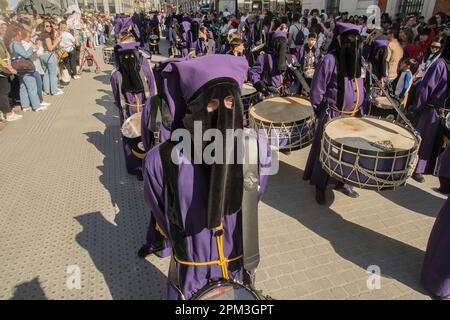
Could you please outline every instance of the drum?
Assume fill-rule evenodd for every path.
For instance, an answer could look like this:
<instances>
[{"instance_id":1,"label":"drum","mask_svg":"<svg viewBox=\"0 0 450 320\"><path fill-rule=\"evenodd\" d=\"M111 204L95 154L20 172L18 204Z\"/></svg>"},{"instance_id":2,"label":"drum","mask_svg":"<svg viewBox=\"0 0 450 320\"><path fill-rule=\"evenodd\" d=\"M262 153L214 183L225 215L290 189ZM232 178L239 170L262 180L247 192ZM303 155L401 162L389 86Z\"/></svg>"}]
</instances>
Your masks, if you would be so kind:
<instances>
[{"instance_id":1,"label":"drum","mask_svg":"<svg viewBox=\"0 0 450 320\"><path fill-rule=\"evenodd\" d=\"M135 156L139 158L143 159L145 153L145 149L142 141L141 134L141 120L142 112L137 112L139 113L135 113L126 119L123 124L121 130L123 138L126 143L130 148Z\"/></svg>"},{"instance_id":2,"label":"drum","mask_svg":"<svg viewBox=\"0 0 450 320\"><path fill-rule=\"evenodd\" d=\"M194 294L191 299L194 300L266 300L267 298L263 296L248 286L243 285L236 282L228 281L216 281L209 284Z\"/></svg>"},{"instance_id":3,"label":"drum","mask_svg":"<svg viewBox=\"0 0 450 320\"><path fill-rule=\"evenodd\" d=\"M262 95L250 84L244 83L243 87L241 89L241 98L243 106L244 117L244 126L248 126L249 122L248 117L248 112L250 107L256 104L262 100Z\"/></svg>"},{"instance_id":4,"label":"drum","mask_svg":"<svg viewBox=\"0 0 450 320\"><path fill-rule=\"evenodd\" d=\"M395 188L404 185L413 172L418 160L418 151L420 140L415 134L406 128L389 120L367 116L359 118L342 116L332 119L325 125L320 154L320 161L324 170L331 176L338 180L360 188L380 191Z\"/></svg>"},{"instance_id":5,"label":"drum","mask_svg":"<svg viewBox=\"0 0 450 320\"><path fill-rule=\"evenodd\" d=\"M370 106L370 109L368 113L369 115L377 117L382 117L391 120L397 119L396 118L398 114L391 102L387 97L383 96L379 96L372 100L373 101Z\"/></svg>"},{"instance_id":6,"label":"drum","mask_svg":"<svg viewBox=\"0 0 450 320\"><path fill-rule=\"evenodd\" d=\"M153 45L157 45L159 42L159 37L156 35L151 35L149 36L150 42L150 44Z\"/></svg>"},{"instance_id":7,"label":"drum","mask_svg":"<svg viewBox=\"0 0 450 320\"><path fill-rule=\"evenodd\" d=\"M110 64L114 65L115 64L114 53L114 48L112 47L103 47L102 51L103 55L103 60L105 64Z\"/></svg>"},{"instance_id":8,"label":"drum","mask_svg":"<svg viewBox=\"0 0 450 320\"><path fill-rule=\"evenodd\" d=\"M310 102L304 98L296 97L272 97L261 102L250 108L249 115L250 127L257 131L258 133L266 136L272 148L280 150L284 150L288 151L300 149L306 147L312 142L316 123L314 112Z\"/></svg>"}]
</instances>

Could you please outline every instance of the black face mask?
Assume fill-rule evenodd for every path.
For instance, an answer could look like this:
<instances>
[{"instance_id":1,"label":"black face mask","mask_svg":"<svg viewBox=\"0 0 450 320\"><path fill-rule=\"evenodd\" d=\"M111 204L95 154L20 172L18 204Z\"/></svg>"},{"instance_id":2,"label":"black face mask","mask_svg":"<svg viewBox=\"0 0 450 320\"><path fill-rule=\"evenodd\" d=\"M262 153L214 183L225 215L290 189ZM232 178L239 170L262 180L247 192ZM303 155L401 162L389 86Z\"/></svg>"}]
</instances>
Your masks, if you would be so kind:
<instances>
[{"instance_id":1,"label":"black face mask","mask_svg":"<svg viewBox=\"0 0 450 320\"><path fill-rule=\"evenodd\" d=\"M345 32L341 35L341 39L339 59L340 71L344 71L344 76L351 78L357 78L361 77L361 69L362 65L361 60L361 37L357 31L349 31Z\"/></svg>"},{"instance_id":2,"label":"black face mask","mask_svg":"<svg viewBox=\"0 0 450 320\"><path fill-rule=\"evenodd\" d=\"M370 56L369 59L372 65L374 74L378 77L386 77L387 75L387 62L388 50L387 46L382 46L374 50Z\"/></svg>"},{"instance_id":3,"label":"black face mask","mask_svg":"<svg viewBox=\"0 0 450 320\"><path fill-rule=\"evenodd\" d=\"M222 135L223 139L223 146L216 146L216 150L223 147L222 154L226 157L227 153L226 149L227 143L226 129L231 129L235 130L239 129L243 130L243 109L240 97L241 95L239 86L234 80L227 78L220 78L211 81L204 85L190 100L187 105L187 109L185 117L183 121L185 127L193 136L194 132L194 122L199 120L202 124L202 134L209 129L218 129ZM236 212L241 208L243 188L243 179L242 164L238 164L236 157L238 145L241 141L234 137L233 140L233 150L234 160L232 165L229 161L222 161L223 164L215 163L210 165L204 164L207 173L206 175L208 190L208 203L207 224L208 228L214 228L220 225L222 217ZM214 141L203 141L201 152L207 147L214 145ZM208 112L208 105L214 105L215 111ZM232 99L232 103L225 101L226 97ZM231 108L226 107L227 104L232 104Z\"/></svg>"},{"instance_id":4,"label":"black face mask","mask_svg":"<svg viewBox=\"0 0 450 320\"><path fill-rule=\"evenodd\" d=\"M276 39L274 45L274 58L276 65L277 70L281 73L286 71L287 69L286 57L287 47L287 43L286 39L281 37L281 38Z\"/></svg>"},{"instance_id":5,"label":"black face mask","mask_svg":"<svg viewBox=\"0 0 450 320\"><path fill-rule=\"evenodd\" d=\"M119 57L119 70L122 76L122 83L121 87L122 93L131 92L135 93L144 92L144 86L142 80L140 76L140 62L138 58L133 50L128 50L121 53Z\"/></svg>"}]
</instances>

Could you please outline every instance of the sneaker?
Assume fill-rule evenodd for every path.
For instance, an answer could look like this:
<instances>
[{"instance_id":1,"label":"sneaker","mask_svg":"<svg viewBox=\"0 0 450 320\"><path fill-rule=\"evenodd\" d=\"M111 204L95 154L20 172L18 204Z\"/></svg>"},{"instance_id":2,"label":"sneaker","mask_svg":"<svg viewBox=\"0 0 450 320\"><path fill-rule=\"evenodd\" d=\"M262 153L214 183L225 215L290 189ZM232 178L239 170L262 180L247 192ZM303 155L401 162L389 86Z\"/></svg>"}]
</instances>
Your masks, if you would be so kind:
<instances>
[{"instance_id":1,"label":"sneaker","mask_svg":"<svg viewBox=\"0 0 450 320\"><path fill-rule=\"evenodd\" d=\"M40 106L43 107L47 107L51 105L52 104L44 101L42 102L41 102Z\"/></svg>"},{"instance_id":2,"label":"sneaker","mask_svg":"<svg viewBox=\"0 0 450 320\"><path fill-rule=\"evenodd\" d=\"M38 108L34 111L37 112L42 112L47 110L47 107L46 106L42 106Z\"/></svg>"},{"instance_id":3,"label":"sneaker","mask_svg":"<svg viewBox=\"0 0 450 320\"><path fill-rule=\"evenodd\" d=\"M51 95L50 94L44 91L41 93L45 96Z\"/></svg>"},{"instance_id":4,"label":"sneaker","mask_svg":"<svg viewBox=\"0 0 450 320\"><path fill-rule=\"evenodd\" d=\"M82 78L78 75L76 75L72 77L74 78L72 79L76 79L75 80Z\"/></svg>"},{"instance_id":5,"label":"sneaker","mask_svg":"<svg viewBox=\"0 0 450 320\"><path fill-rule=\"evenodd\" d=\"M64 93L62 90L58 90L57 92L53 94L55 96L60 95Z\"/></svg>"},{"instance_id":6,"label":"sneaker","mask_svg":"<svg viewBox=\"0 0 450 320\"><path fill-rule=\"evenodd\" d=\"M23 113L31 111L31 107L26 107L28 108L22 108L22 112L25 112Z\"/></svg>"},{"instance_id":7,"label":"sneaker","mask_svg":"<svg viewBox=\"0 0 450 320\"><path fill-rule=\"evenodd\" d=\"M12 114L7 116L6 117L6 121L10 122L22 119L24 117L21 115L19 115L15 113Z\"/></svg>"}]
</instances>

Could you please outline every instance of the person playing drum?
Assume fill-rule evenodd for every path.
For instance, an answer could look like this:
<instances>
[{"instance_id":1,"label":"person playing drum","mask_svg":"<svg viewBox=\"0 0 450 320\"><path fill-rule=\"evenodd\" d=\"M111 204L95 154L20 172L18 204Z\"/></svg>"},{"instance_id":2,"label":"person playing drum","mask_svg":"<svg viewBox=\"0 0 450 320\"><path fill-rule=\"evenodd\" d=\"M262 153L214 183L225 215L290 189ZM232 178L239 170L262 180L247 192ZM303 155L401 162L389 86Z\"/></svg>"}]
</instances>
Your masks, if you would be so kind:
<instances>
[{"instance_id":1,"label":"person playing drum","mask_svg":"<svg viewBox=\"0 0 450 320\"><path fill-rule=\"evenodd\" d=\"M172 258L169 269L168 282L168 299L190 299L210 283L215 280L244 282L246 273L243 268L242 221L242 205L244 188L243 165L223 160L221 165L216 159L208 165L203 158L195 164L193 156L188 154L184 148L182 153L176 141L169 140L156 146L148 152L145 159L144 192L145 198L158 227L170 242L172 249ZM182 122L195 149L203 154L215 142L205 141L200 137L200 146L196 142L196 134L204 134L206 130L215 129L222 134L224 145L228 144L224 135L227 130L235 131L243 128L242 107L240 96L240 89L247 75L248 64L245 58L228 55L209 55L175 63L168 66L171 70L167 76L177 79L185 104L177 104L175 112L184 114ZM270 149L267 143L260 140L258 144L259 150L259 188L256 199L257 202L264 192L267 180L262 163L270 163ZM229 150L235 154L240 140L234 137L233 150ZM198 133L198 123L201 129Z\"/></svg>"},{"instance_id":2,"label":"person playing drum","mask_svg":"<svg viewBox=\"0 0 450 320\"><path fill-rule=\"evenodd\" d=\"M289 63L297 64L295 57L287 53L287 32L281 31L274 31L271 37L273 44L269 47L274 48L268 53L260 54L256 62L249 70L249 79L257 90L267 96L268 95L272 94L284 96L296 93L295 84L295 78L292 72L288 67Z\"/></svg>"},{"instance_id":3,"label":"person playing drum","mask_svg":"<svg viewBox=\"0 0 450 320\"><path fill-rule=\"evenodd\" d=\"M132 22L131 17L122 21L119 39L125 39L125 42L118 42L114 48L114 56L116 60L116 68L112 71L111 78L111 85L115 103L118 108L121 128L126 119L132 115L143 111L150 101L150 97L155 94L155 87L153 75L148 60L143 56L139 50L139 33L136 26ZM127 170L129 174L136 175L140 181L142 178L142 170L141 166L144 153L136 153L123 139L123 145L126 162Z\"/></svg>"},{"instance_id":4,"label":"person playing drum","mask_svg":"<svg viewBox=\"0 0 450 320\"><path fill-rule=\"evenodd\" d=\"M419 182L425 182L423 174L430 173L433 171L435 161L438 156L439 148L435 146L441 143L442 138L439 129L442 124L442 117L449 112L450 104L448 81L450 76L450 37L447 40L447 48L436 62L431 65L416 90L414 98L411 104L407 107L408 113L408 117L413 118L415 114L421 114L415 129L420 133L422 140L419 150L419 159L416 170L412 177Z\"/></svg>"},{"instance_id":5,"label":"person playing drum","mask_svg":"<svg viewBox=\"0 0 450 320\"><path fill-rule=\"evenodd\" d=\"M321 165L319 157L324 126L330 118L345 115L354 115L363 114L365 92L363 79L361 75L361 40L360 35L361 27L350 23L336 23L338 33L334 42L334 47L319 63L314 74L311 85L311 102L318 118L318 122L313 142L307 162L303 178L305 180L310 180L311 184L316 186L316 201L320 204L326 204L325 191L330 178ZM335 188L354 199L360 195L349 186L339 182Z\"/></svg>"}]
</instances>

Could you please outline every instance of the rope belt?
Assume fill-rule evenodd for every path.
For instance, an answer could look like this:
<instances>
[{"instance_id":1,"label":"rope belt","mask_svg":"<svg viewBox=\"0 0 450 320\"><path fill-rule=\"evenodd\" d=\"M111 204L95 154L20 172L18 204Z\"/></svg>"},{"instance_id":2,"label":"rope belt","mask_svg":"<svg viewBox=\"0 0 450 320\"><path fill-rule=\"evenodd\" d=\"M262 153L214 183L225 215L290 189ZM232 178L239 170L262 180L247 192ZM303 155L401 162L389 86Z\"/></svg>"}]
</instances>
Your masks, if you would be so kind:
<instances>
[{"instance_id":1,"label":"rope belt","mask_svg":"<svg viewBox=\"0 0 450 320\"><path fill-rule=\"evenodd\" d=\"M222 275L223 279L228 280L229 278L227 266L228 263L235 261L242 258L242 255L232 258L227 258L224 256L223 245L223 227L222 223L219 227L215 228L216 234L217 234L216 239L217 247L219 256L219 260L216 260L204 262L199 262L183 261L174 256L175 261L183 265L194 266L199 266L218 265L222 268Z\"/></svg>"},{"instance_id":2,"label":"rope belt","mask_svg":"<svg viewBox=\"0 0 450 320\"><path fill-rule=\"evenodd\" d=\"M354 115L360 110L359 105L360 95L360 91L358 82L356 78L354 78L356 90L356 102L354 107L352 111L346 111L337 109L337 107L330 104L328 104L328 107L333 110L335 111L343 114Z\"/></svg>"},{"instance_id":3,"label":"rope belt","mask_svg":"<svg viewBox=\"0 0 450 320\"><path fill-rule=\"evenodd\" d=\"M132 104L125 102L125 106L126 105L130 107L135 107L137 108L137 112L140 112L140 107L146 106L144 105L146 104L135 103L137 104ZM134 94L136 101L139 101L139 98L137 94Z\"/></svg>"}]
</instances>

